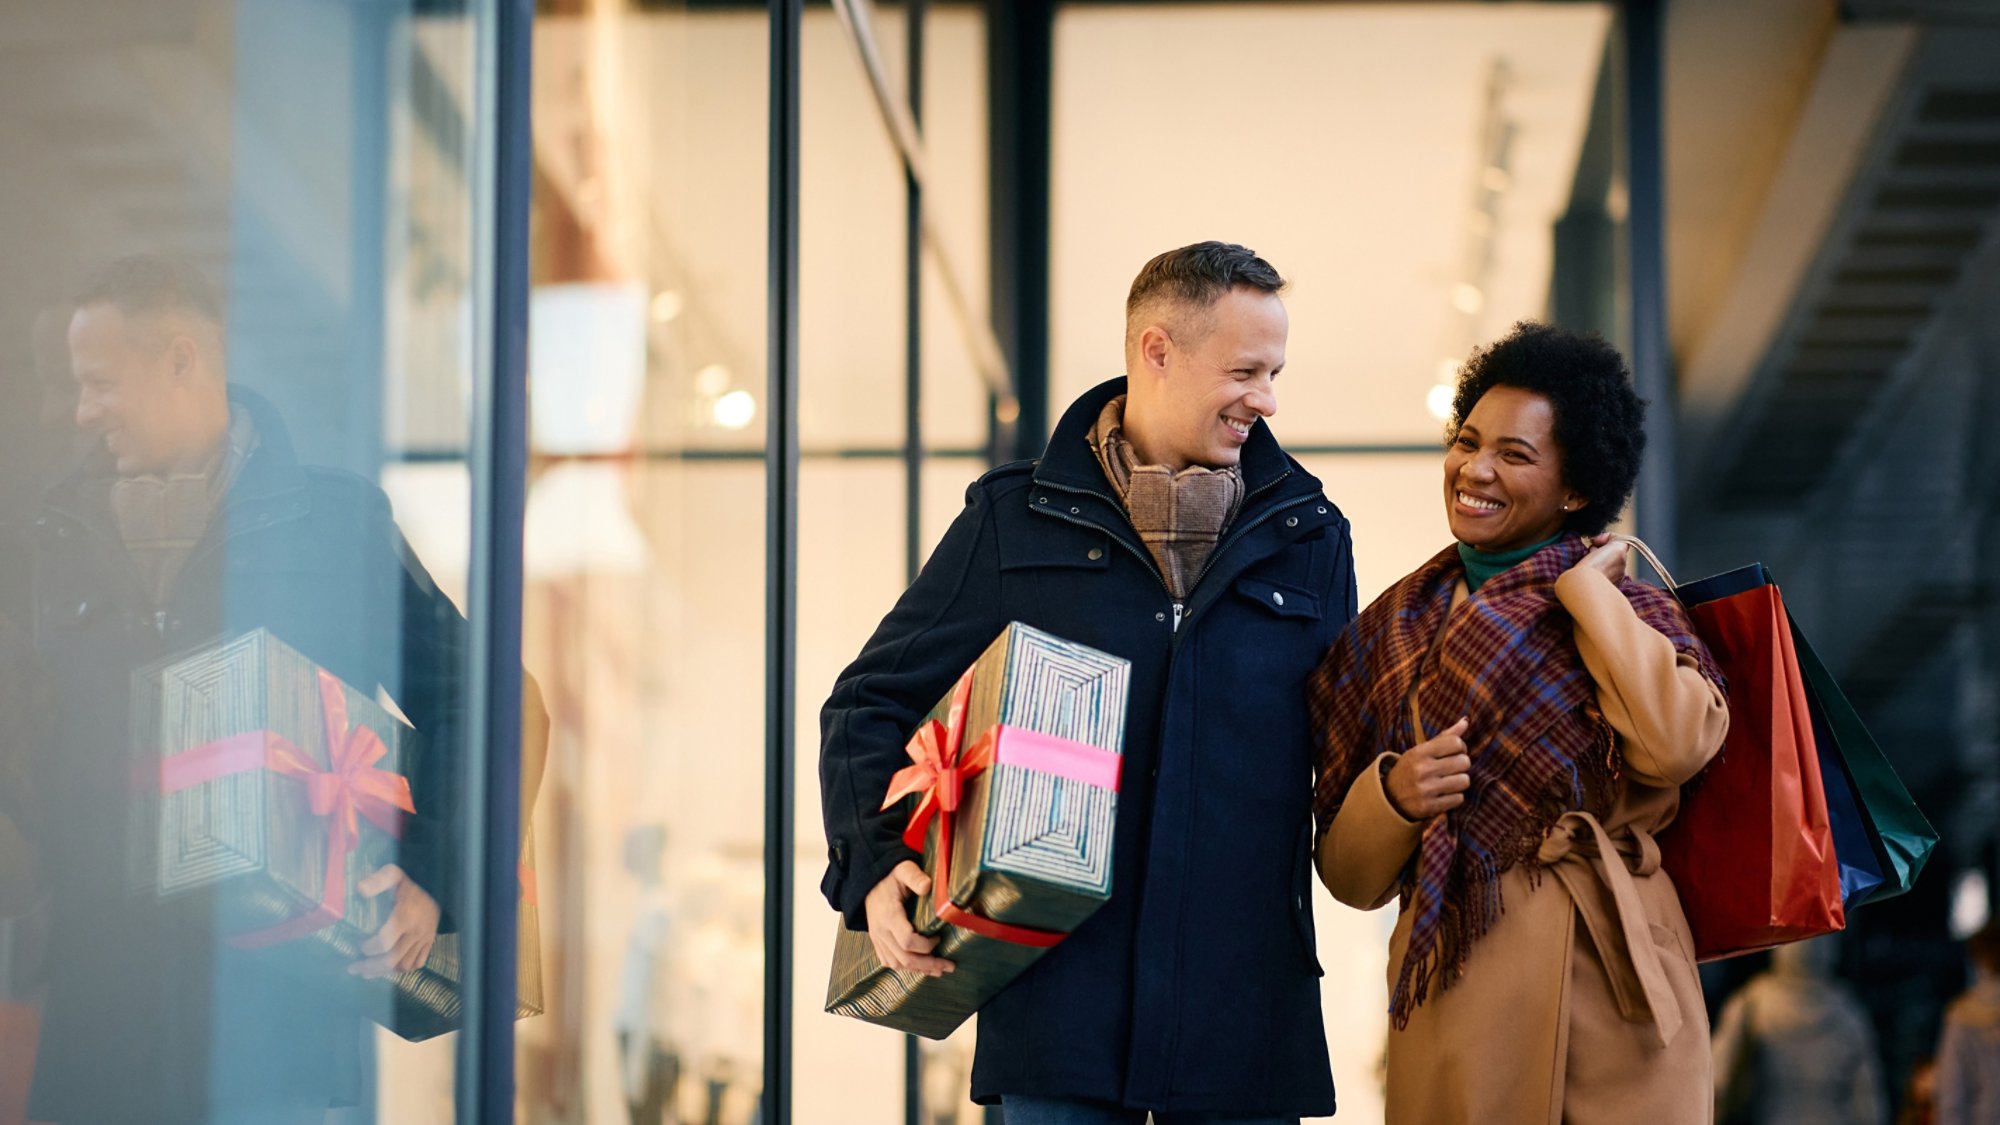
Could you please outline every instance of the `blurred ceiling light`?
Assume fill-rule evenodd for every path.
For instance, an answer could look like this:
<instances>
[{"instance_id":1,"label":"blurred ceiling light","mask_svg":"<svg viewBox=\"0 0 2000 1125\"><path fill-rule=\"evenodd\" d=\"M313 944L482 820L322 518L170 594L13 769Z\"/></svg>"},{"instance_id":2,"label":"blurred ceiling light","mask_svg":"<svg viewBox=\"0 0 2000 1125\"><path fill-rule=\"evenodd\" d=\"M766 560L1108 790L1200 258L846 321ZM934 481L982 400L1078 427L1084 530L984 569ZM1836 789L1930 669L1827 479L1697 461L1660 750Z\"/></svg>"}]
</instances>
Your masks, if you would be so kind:
<instances>
[{"instance_id":1,"label":"blurred ceiling light","mask_svg":"<svg viewBox=\"0 0 2000 1125\"><path fill-rule=\"evenodd\" d=\"M724 364L708 364L696 372L694 379L694 389L698 395L708 398L717 398L726 393L732 380L731 372Z\"/></svg>"},{"instance_id":2,"label":"blurred ceiling light","mask_svg":"<svg viewBox=\"0 0 2000 1125\"><path fill-rule=\"evenodd\" d=\"M529 369L531 382L534 447L547 454L572 455L618 452L630 446L646 369L646 290L627 283L567 283L536 286L530 293Z\"/></svg>"},{"instance_id":3,"label":"blurred ceiling light","mask_svg":"<svg viewBox=\"0 0 2000 1125\"><path fill-rule=\"evenodd\" d=\"M579 574L639 574L648 570L650 547L633 517L620 465L602 462L571 462L554 465L532 483L525 506L524 565L530 579Z\"/></svg>"},{"instance_id":4,"label":"blurred ceiling light","mask_svg":"<svg viewBox=\"0 0 2000 1125\"><path fill-rule=\"evenodd\" d=\"M1000 401L995 411L995 420L1002 425L1011 425L1018 421L1020 412L1018 402L1010 397Z\"/></svg>"},{"instance_id":5,"label":"blurred ceiling light","mask_svg":"<svg viewBox=\"0 0 2000 1125\"><path fill-rule=\"evenodd\" d=\"M750 391L736 390L723 395L714 404L712 415L716 424L729 429L743 429L756 417L757 403Z\"/></svg>"},{"instance_id":6,"label":"blurred ceiling light","mask_svg":"<svg viewBox=\"0 0 2000 1125\"><path fill-rule=\"evenodd\" d=\"M1493 192L1503 192L1508 190L1511 185L1511 177L1506 169L1495 165L1489 165L1483 170L1481 181L1486 189Z\"/></svg>"},{"instance_id":7,"label":"blurred ceiling light","mask_svg":"<svg viewBox=\"0 0 2000 1125\"><path fill-rule=\"evenodd\" d=\"M1431 414L1441 422L1448 421L1451 416L1456 389L1452 384L1440 383L1430 388L1426 395L1426 405Z\"/></svg>"},{"instance_id":8,"label":"blurred ceiling light","mask_svg":"<svg viewBox=\"0 0 2000 1125\"><path fill-rule=\"evenodd\" d=\"M656 324L666 324L678 318L684 309L684 299L680 293L670 290L662 290L653 297L650 303L650 320Z\"/></svg>"},{"instance_id":9,"label":"blurred ceiling light","mask_svg":"<svg viewBox=\"0 0 2000 1125\"><path fill-rule=\"evenodd\" d=\"M1459 311L1468 315L1477 315L1484 308L1484 294L1480 288L1469 283L1461 283L1455 287L1452 300L1455 308Z\"/></svg>"},{"instance_id":10,"label":"blurred ceiling light","mask_svg":"<svg viewBox=\"0 0 2000 1125\"><path fill-rule=\"evenodd\" d=\"M1948 921L1950 936L1956 940L1963 941L1986 926L1991 919L1989 887L1985 874L1977 869L1968 869L1957 874L1952 891Z\"/></svg>"}]
</instances>

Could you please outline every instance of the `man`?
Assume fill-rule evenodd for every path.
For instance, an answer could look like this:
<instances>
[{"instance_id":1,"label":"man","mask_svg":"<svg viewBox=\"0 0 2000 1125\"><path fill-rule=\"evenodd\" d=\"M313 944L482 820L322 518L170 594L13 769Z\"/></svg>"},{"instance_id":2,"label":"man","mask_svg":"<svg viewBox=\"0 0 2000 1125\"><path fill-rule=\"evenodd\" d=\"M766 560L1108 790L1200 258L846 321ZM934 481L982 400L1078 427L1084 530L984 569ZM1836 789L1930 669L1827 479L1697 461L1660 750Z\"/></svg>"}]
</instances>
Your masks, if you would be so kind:
<instances>
[{"instance_id":1,"label":"man","mask_svg":"<svg viewBox=\"0 0 2000 1125\"><path fill-rule=\"evenodd\" d=\"M851 929L867 931L885 965L934 973L952 971L908 922L909 897L930 889L915 854L901 845L899 813L876 811L917 721L1011 619L1132 660L1111 900L982 1009L971 1086L976 1101L1003 1104L1008 1124L1118 1122L1278 1122L1335 1110L1321 1015L1309 894L1311 749L1303 681L1357 608L1348 525L1313 477L1282 451L1269 429L1288 336L1280 275L1244 247L1208 241L1159 255L1138 274L1127 301L1126 377L1100 385L1068 407L1041 460L1000 467L969 487L966 506L918 577L839 681L823 712L822 784L830 863L821 887Z\"/></svg>"},{"instance_id":2,"label":"man","mask_svg":"<svg viewBox=\"0 0 2000 1125\"><path fill-rule=\"evenodd\" d=\"M300 465L281 420L265 401L227 381L220 302L199 274L175 262L138 257L112 264L81 295L67 331L78 424L100 440L82 467L52 487L35 527L35 643L53 693L54 732L37 766L47 840L38 850L54 906L50 981L30 1116L58 1122L321 1121L328 1106L360 1095L361 1024L332 991L319 995L209 934L212 903L199 894L159 901L133 892L136 785L128 716L132 671L158 658L261 626L362 692L386 691L422 734L425 748L409 771L419 814L406 825L397 862L364 878L362 893L391 896L390 918L364 946L351 972L379 977L421 965L441 927L448 929L461 880L455 840L466 623L408 549L377 486L351 474Z\"/></svg>"}]
</instances>

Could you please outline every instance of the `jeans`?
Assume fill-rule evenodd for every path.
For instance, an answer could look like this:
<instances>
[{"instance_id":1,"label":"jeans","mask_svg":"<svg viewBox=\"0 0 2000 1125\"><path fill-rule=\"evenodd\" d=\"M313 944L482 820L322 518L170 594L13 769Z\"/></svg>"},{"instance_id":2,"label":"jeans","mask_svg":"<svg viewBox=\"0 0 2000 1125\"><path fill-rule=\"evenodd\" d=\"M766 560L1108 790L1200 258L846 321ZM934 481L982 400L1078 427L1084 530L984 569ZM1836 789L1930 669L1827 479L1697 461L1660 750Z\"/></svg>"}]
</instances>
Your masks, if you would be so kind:
<instances>
[{"instance_id":1,"label":"jeans","mask_svg":"<svg viewBox=\"0 0 2000 1125\"><path fill-rule=\"evenodd\" d=\"M1122 1108L1078 1100L1006 1096L1001 1103L1003 1125L1147 1125L1148 1111ZM1249 1117L1219 1114L1174 1112L1150 1115L1152 1125L1297 1125L1298 1118L1269 1116Z\"/></svg>"}]
</instances>

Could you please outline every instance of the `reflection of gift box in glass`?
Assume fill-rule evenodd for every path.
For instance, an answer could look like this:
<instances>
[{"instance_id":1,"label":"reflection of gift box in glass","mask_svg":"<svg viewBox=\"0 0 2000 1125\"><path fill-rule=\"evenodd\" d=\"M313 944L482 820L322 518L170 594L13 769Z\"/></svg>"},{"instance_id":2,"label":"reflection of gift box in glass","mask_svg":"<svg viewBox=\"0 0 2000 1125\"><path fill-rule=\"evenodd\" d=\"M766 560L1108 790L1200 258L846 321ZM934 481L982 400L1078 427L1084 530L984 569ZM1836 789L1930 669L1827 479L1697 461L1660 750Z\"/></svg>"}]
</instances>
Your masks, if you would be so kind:
<instances>
[{"instance_id":1,"label":"reflection of gift box in glass","mask_svg":"<svg viewBox=\"0 0 2000 1125\"><path fill-rule=\"evenodd\" d=\"M157 849L146 864L154 890L164 898L208 888L218 933L232 946L255 950L408 1039L424 1039L455 1026L460 1010L457 934L441 935L424 968L371 982L346 971L394 907L394 891L363 897L358 884L377 869L395 861L404 816L415 811L407 777L417 752L415 732L375 703L261 629L161 663L137 673L134 735L143 761L157 762L161 799L147 810L158 822L137 836ZM525 1006L540 1011L539 951L533 940L532 894L523 908L522 962Z\"/></svg>"},{"instance_id":2,"label":"reflection of gift box in glass","mask_svg":"<svg viewBox=\"0 0 2000 1125\"><path fill-rule=\"evenodd\" d=\"M916 764L898 774L885 807L909 795L916 805L904 840L922 848L935 893L917 899L914 921L919 932L940 938L934 953L956 963L955 971L940 978L889 970L878 962L867 934L840 928L825 1010L933 1038L943 1038L1109 898L1117 791L1130 662L1014 622L995 641L919 728L908 749Z\"/></svg>"}]
</instances>

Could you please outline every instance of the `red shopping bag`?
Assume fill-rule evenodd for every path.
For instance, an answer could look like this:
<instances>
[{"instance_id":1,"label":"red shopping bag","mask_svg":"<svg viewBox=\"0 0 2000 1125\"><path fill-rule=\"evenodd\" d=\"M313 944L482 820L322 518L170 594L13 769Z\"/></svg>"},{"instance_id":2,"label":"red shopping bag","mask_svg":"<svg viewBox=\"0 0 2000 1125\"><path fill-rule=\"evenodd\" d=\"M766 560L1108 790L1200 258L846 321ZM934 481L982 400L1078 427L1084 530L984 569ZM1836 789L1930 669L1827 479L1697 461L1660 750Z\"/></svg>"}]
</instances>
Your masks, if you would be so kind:
<instances>
[{"instance_id":1,"label":"red shopping bag","mask_svg":"<svg viewBox=\"0 0 2000 1125\"><path fill-rule=\"evenodd\" d=\"M1730 726L1721 754L1685 792L1678 818L1660 838L1662 865L1672 876L1692 931L1698 959L1706 961L1757 951L1845 927L1839 870L1805 688L1780 592L1760 565L1675 589L1728 681Z\"/></svg>"}]
</instances>

